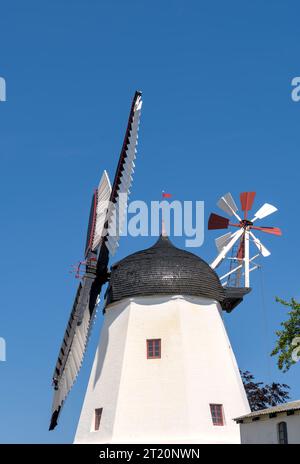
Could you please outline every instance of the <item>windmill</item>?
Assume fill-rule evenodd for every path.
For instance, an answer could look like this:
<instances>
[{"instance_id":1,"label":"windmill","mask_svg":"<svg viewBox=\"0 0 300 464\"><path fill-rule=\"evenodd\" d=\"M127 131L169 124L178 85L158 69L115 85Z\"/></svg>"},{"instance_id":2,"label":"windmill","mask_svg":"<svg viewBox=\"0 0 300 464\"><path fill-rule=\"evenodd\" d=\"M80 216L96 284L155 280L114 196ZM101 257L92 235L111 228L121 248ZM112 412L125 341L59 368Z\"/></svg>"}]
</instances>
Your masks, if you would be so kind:
<instances>
[{"instance_id":1,"label":"windmill","mask_svg":"<svg viewBox=\"0 0 300 464\"><path fill-rule=\"evenodd\" d=\"M64 402L80 370L103 285L108 283L103 304L103 323L73 443L109 444L114 443L190 443L240 443L240 428L232 419L249 413L250 409L231 345L223 322L222 311L230 312L242 302L250 288L230 288L222 286L219 276L204 259L186 250L175 247L163 229L157 241L148 248L135 252L108 266L110 257L117 248L133 172L141 105L141 94L136 92L132 105L124 141L114 181L111 187L107 172L103 174L98 187L93 195L83 262L76 270L77 276L81 278L53 377L54 398L50 430L55 427ZM233 201L229 200L229 212L238 215ZM245 228L238 222L238 239L242 237ZM164 192L164 198L171 196Z\"/></svg>"},{"instance_id":2,"label":"windmill","mask_svg":"<svg viewBox=\"0 0 300 464\"><path fill-rule=\"evenodd\" d=\"M281 229L274 227L257 226L253 223L268 216L277 211L276 207L266 202L255 214L250 221L248 216L253 205L256 193L254 192L244 192L240 194L241 208L243 212L243 219L238 213L238 208L231 194L228 193L221 197L217 204L219 208L232 217L236 218L238 222L232 223L228 218L212 213L209 218L208 225L208 230L225 229L232 227L239 229L234 232L229 232L219 237L215 241L219 254L211 264L212 269L217 268L232 249L232 256L227 259L231 260L230 270L220 278L224 285L227 285L229 280L232 275L236 275L235 284L238 286L243 271L244 276L244 287L250 288L250 272L258 268L254 261L259 255L266 257L270 255L270 252L254 234L253 230L279 236L282 235ZM254 243L258 250L256 255L250 257L250 242Z\"/></svg>"},{"instance_id":3,"label":"windmill","mask_svg":"<svg viewBox=\"0 0 300 464\"><path fill-rule=\"evenodd\" d=\"M58 417L64 402L75 381L81 366L95 316L101 290L109 278L108 264L110 255L114 255L117 248L126 210L129 191L135 166L134 161L136 157L139 124L142 104L141 92L137 91L134 96L131 107L125 135L112 187L106 170L102 175L99 185L93 194L89 220L85 250L84 270L82 278L79 284L61 347L53 376L54 396L51 421L49 429L53 430L57 424Z\"/></svg>"}]
</instances>

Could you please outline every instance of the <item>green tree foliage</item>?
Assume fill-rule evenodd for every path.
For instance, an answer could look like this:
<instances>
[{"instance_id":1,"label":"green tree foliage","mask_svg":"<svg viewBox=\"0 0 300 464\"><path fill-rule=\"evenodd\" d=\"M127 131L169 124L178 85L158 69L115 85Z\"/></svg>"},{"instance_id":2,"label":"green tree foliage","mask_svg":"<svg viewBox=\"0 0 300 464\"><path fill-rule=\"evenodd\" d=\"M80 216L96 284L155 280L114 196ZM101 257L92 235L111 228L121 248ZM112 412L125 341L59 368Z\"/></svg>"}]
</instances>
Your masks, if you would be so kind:
<instances>
[{"instance_id":1,"label":"green tree foliage","mask_svg":"<svg viewBox=\"0 0 300 464\"><path fill-rule=\"evenodd\" d=\"M256 411L281 404L285 402L290 398L288 392L289 386L285 384L273 383L269 385L262 382L255 382L254 377L249 371L242 372L240 371L245 390L247 395L251 411Z\"/></svg>"},{"instance_id":2,"label":"green tree foliage","mask_svg":"<svg viewBox=\"0 0 300 464\"><path fill-rule=\"evenodd\" d=\"M292 358L292 354L295 347L292 343L295 338L300 336L300 304L293 297L289 302L279 298L276 298L276 301L287 307L291 308L288 312L288 319L280 324L283 329L276 331L277 339L276 345L271 354L271 356L278 356L277 362L278 368L284 372L287 372L289 369L295 362Z\"/></svg>"}]
</instances>

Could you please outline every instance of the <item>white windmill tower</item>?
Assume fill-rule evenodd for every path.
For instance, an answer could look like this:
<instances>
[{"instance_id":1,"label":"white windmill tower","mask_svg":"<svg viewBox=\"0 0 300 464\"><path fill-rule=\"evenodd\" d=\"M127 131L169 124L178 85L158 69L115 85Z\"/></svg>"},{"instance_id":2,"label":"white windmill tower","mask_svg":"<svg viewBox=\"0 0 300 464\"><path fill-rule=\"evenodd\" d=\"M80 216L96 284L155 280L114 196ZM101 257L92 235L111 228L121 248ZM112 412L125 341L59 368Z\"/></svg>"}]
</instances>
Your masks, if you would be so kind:
<instances>
[{"instance_id":1,"label":"white windmill tower","mask_svg":"<svg viewBox=\"0 0 300 464\"><path fill-rule=\"evenodd\" d=\"M231 311L241 300L242 293L236 295L223 288L217 275L204 260L189 252L176 248L166 236L162 235L151 248L130 255L112 266L110 280L106 298L104 322L75 437L75 443L240 443L240 432L233 419L250 411L237 364L222 319L222 310Z\"/></svg>"},{"instance_id":2,"label":"white windmill tower","mask_svg":"<svg viewBox=\"0 0 300 464\"><path fill-rule=\"evenodd\" d=\"M238 213L238 208L231 194L228 193L221 197L217 204L222 210L232 217L233 215L238 221L238 223L231 223L228 218L212 213L209 218L208 225L208 229L212 230L221 229L228 229L230 226L239 229L234 232L229 232L219 237L215 241L219 254L211 264L212 269L216 269L226 257L231 261L230 270L220 278L224 286L227 285L228 281L232 275L236 275L236 286L239 286L241 275L244 274L244 286L250 289L250 273L259 267L254 261L260 254L264 257L268 257L271 253L254 234L252 230L260 231L269 234L280 236L282 233L280 229L276 227L271 227L255 226L253 222L266 217L277 211L276 207L266 202L255 214L253 218L249 221L248 214L252 207L256 193L254 192L243 192L240 194L241 208L244 213L243 220ZM259 252L251 257L250 254L250 243L254 243ZM231 250L231 256L227 257Z\"/></svg>"},{"instance_id":3,"label":"white windmill tower","mask_svg":"<svg viewBox=\"0 0 300 464\"><path fill-rule=\"evenodd\" d=\"M108 282L104 307L104 321L75 437L75 443L240 443L239 427L233 419L249 412L249 406L237 364L222 319L222 311L229 312L239 304L250 288L225 288L213 268L201 258L187 251L176 248L164 233L152 247L128 256L108 268L109 257L116 249L119 237L112 235L108 226L116 221L113 211L123 212L126 206L119 193L127 193L132 179L141 105L141 93L136 93L131 109L128 126L112 188L105 174L93 198L86 249L86 268L78 289L54 373L53 382L55 391L50 430L55 427L64 402L79 372L95 313L98 299L102 286ZM231 237L230 242L250 233L239 221L238 237ZM231 204L229 210L237 215L235 206ZM229 220L222 218L223 224L229 225ZM215 265L223 259L223 251Z\"/></svg>"}]
</instances>

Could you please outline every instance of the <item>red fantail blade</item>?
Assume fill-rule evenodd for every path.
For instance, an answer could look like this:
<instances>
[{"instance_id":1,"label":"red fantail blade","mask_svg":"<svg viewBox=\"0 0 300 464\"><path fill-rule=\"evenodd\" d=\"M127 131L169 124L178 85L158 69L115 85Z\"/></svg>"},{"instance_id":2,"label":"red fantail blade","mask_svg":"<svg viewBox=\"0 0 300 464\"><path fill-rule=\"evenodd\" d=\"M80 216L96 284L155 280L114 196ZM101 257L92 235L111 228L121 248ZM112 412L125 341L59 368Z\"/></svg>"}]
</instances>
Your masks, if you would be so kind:
<instances>
[{"instance_id":1,"label":"red fantail blade","mask_svg":"<svg viewBox=\"0 0 300 464\"><path fill-rule=\"evenodd\" d=\"M282 234L282 232L280 228L276 227L263 227L251 226L251 229L259 230L263 232L279 236L283 235Z\"/></svg>"},{"instance_id":2,"label":"red fantail blade","mask_svg":"<svg viewBox=\"0 0 300 464\"><path fill-rule=\"evenodd\" d=\"M171 193L167 193L163 191L162 194L162 198L171 198L172 196L172 194Z\"/></svg>"},{"instance_id":3,"label":"red fantail blade","mask_svg":"<svg viewBox=\"0 0 300 464\"><path fill-rule=\"evenodd\" d=\"M246 220L248 213L248 211L252 209L252 207L256 193L257 192L243 192L240 194L241 208L244 212L244 217Z\"/></svg>"},{"instance_id":4,"label":"red fantail blade","mask_svg":"<svg viewBox=\"0 0 300 464\"><path fill-rule=\"evenodd\" d=\"M226 218L213 213L209 216L208 227L209 230L220 229L224 229L228 228L229 223L229 219Z\"/></svg>"}]
</instances>

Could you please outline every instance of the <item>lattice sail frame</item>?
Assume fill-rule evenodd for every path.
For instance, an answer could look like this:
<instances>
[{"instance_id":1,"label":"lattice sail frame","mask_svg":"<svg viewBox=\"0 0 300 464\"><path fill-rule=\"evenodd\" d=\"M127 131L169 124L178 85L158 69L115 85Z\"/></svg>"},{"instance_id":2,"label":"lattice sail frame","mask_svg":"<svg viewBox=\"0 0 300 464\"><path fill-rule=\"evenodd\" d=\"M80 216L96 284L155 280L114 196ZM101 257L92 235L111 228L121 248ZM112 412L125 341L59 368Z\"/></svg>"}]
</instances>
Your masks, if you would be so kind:
<instances>
[{"instance_id":1,"label":"lattice sail frame","mask_svg":"<svg viewBox=\"0 0 300 464\"><path fill-rule=\"evenodd\" d=\"M123 223L127 205L127 201L134 171L139 124L142 104L141 92L136 92L133 99L123 143L112 188L106 171L105 171L93 196L88 228L85 252L86 268L78 289L59 353L53 376L54 395L51 420L49 429L53 430L56 426L63 404L75 381L80 370L96 314L99 301L99 297L102 287L108 281L108 265L110 254L114 254L118 245L120 234L120 227L116 229L116 234L112 229L111 224L114 217L120 218Z\"/></svg>"}]
</instances>

